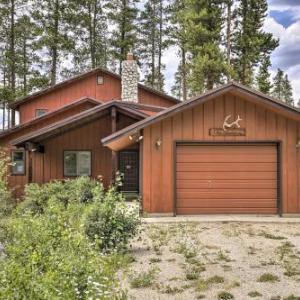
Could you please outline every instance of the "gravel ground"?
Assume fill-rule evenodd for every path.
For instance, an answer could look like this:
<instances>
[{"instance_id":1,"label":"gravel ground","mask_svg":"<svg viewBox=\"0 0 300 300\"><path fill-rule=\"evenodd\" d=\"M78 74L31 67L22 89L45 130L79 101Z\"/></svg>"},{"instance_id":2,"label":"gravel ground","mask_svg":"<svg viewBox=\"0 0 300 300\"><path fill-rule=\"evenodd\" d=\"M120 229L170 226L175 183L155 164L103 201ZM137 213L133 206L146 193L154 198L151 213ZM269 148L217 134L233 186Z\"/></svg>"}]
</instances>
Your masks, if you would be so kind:
<instances>
[{"instance_id":1,"label":"gravel ground","mask_svg":"<svg viewBox=\"0 0 300 300\"><path fill-rule=\"evenodd\" d=\"M129 299L221 299L286 299L291 300L300 299L300 224L269 224L235 223L224 222L222 223L194 223L172 224L144 224L139 239L133 242L131 253L133 257L133 261L128 268L120 275L125 289L128 291Z\"/></svg>"}]
</instances>

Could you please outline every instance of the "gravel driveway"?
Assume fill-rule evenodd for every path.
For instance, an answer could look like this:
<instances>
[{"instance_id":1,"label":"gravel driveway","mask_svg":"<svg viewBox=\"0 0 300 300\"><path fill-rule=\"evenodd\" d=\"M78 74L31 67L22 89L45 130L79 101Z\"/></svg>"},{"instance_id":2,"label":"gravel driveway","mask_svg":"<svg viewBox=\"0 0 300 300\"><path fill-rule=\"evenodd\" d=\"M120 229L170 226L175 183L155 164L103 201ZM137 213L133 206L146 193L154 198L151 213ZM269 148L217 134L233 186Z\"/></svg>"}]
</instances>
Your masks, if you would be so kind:
<instances>
[{"instance_id":1,"label":"gravel driveway","mask_svg":"<svg viewBox=\"0 0 300 300\"><path fill-rule=\"evenodd\" d=\"M134 258L128 269L121 274L126 289L130 299L237 299L286 299L291 300L300 299L300 224L272 224L230 223L194 223L172 224L144 224L140 239L133 242L131 253Z\"/></svg>"}]
</instances>

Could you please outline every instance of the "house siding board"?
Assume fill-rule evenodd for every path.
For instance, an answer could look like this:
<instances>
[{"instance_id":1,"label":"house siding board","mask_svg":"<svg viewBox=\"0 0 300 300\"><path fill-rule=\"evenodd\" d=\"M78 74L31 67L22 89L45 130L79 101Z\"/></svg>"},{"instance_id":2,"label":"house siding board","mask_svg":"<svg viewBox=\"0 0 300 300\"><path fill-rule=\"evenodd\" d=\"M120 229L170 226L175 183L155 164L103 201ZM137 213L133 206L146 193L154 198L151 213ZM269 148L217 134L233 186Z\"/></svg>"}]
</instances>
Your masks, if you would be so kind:
<instances>
[{"instance_id":1,"label":"house siding board","mask_svg":"<svg viewBox=\"0 0 300 300\"><path fill-rule=\"evenodd\" d=\"M20 116L20 122L23 123L33 119L35 116L35 109L41 108L53 111L58 109L65 105L73 102L82 97L90 97L102 102L106 102L114 100L121 100L121 81L117 77L99 73L100 75L104 77L104 82L101 86L97 84L97 74L91 74L91 75L77 80L66 85L53 90L45 94L36 97L36 98L23 103L19 108ZM143 104L154 105L156 106L167 107L174 105L173 101L169 100L165 97L159 95L143 89L140 86L139 91L139 102Z\"/></svg>"},{"instance_id":2,"label":"house siding board","mask_svg":"<svg viewBox=\"0 0 300 300\"><path fill-rule=\"evenodd\" d=\"M300 136L300 125L295 121L288 119L284 116L250 101L246 98L239 96L235 96L228 93L220 98L209 100L210 104L200 104L185 111L180 111L175 115L157 123L149 126L144 129L144 150L143 154L144 164L143 172L144 184L143 197L144 201L144 211L151 213L173 213L174 197L173 188L174 190L174 153L173 146L175 141L198 141L219 142L234 141L238 142L267 141L281 141L281 180L283 213L300 213L300 170L299 166L300 160L300 149L296 149L296 144ZM216 137L210 136L208 132L211 127L222 127L224 117L230 114L236 119L238 113L242 119L241 126L246 128L246 136L232 137ZM159 150L154 145L157 138L162 138L162 145ZM250 212L255 212L255 208L249 208ZM171 182L165 181L165 178L171 178ZM168 124L172 125L172 130L170 130ZM267 209L261 212L271 212ZM229 207L226 211L230 213ZM160 205L163 200L164 205ZM216 209L216 213L221 212Z\"/></svg>"}]
</instances>

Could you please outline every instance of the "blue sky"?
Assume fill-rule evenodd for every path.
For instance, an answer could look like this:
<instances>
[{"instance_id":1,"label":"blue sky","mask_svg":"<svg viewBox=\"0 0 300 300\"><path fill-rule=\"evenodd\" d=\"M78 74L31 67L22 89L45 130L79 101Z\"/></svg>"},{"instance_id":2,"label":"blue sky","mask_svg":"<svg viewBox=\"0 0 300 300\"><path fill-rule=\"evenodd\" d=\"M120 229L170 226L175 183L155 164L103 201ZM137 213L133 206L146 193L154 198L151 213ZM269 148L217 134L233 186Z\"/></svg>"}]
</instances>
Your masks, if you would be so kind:
<instances>
[{"instance_id":1,"label":"blue sky","mask_svg":"<svg viewBox=\"0 0 300 300\"><path fill-rule=\"evenodd\" d=\"M278 67L287 73L292 83L296 102L300 99L300 0L268 0L269 8L268 15L265 22L264 29L269 32L273 33L276 37L280 39L280 45L273 53L271 58L272 64L271 73L273 77ZM166 65L166 69L165 73L167 90L169 91L173 83L174 73L177 69L178 59L176 56L177 49L171 48L164 56L164 61Z\"/></svg>"}]
</instances>

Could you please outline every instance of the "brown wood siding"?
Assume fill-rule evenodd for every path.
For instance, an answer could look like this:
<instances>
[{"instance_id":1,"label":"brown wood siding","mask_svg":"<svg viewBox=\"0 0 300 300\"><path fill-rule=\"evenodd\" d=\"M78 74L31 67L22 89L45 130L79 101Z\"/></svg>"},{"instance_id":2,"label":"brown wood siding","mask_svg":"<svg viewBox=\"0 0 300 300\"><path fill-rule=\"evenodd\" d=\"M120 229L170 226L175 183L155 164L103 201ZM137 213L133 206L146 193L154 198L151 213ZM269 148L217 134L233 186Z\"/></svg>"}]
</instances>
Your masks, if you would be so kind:
<instances>
[{"instance_id":1,"label":"brown wood siding","mask_svg":"<svg viewBox=\"0 0 300 300\"><path fill-rule=\"evenodd\" d=\"M96 81L97 75L93 74L90 76L86 77L50 92L22 104L19 109L20 115L20 122L23 123L35 118L35 109L48 109L48 111L53 111L58 109L83 97L90 97L102 102L106 102L114 100L121 100L121 80L106 74L101 74L104 78L104 82L102 85L98 85ZM174 105L174 102L164 97L143 89L139 87L139 99L140 103L164 107L168 107Z\"/></svg>"},{"instance_id":2,"label":"brown wood siding","mask_svg":"<svg viewBox=\"0 0 300 300\"><path fill-rule=\"evenodd\" d=\"M45 141L43 144L45 148L45 154L35 152L32 154L33 168L33 178L32 182L39 183L45 183L56 179L60 180L65 178L63 172L63 150L92 150L92 177L96 179L99 175L103 176L104 185L108 186L111 182L112 174L112 162L111 151L107 147L103 147L100 139L112 133L111 124L112 126L110 114L109 113L101 118L100 118L81 127L77 128L58 136ZM26 167L26 174L23 176L9 176L9 186L16 190L15 195L18 197L22 195L24 185L28 183L28 153L26 153L27 162ZM137 121L129 117L119 113L117 119L117 129L119 130ZM135 146L131 148L137 148Z\"/></svg>"},{"instance_id":3,"label":"brown wood siding","mask_svg":"<svg viewBox=\"0 0 300 300\"><path fill-rule=\"evenodd\" d=\"M256 144L246 145L233 144L225 145L220 144L208 145L202 145L195 144L191 145L177 145L176 150L176 214L222 213L260 213L275 214L277 211L277 150L276 145L260 145Z\"/></svg>"},{"instance_id":4,"label":"brown wood siding","mask_svg":"<svg viewBox=\"0 0 300 300\"><path fill-rule=\"evenodd\" d=\"M210 142L243 141L280 141L282 146L281 157L281 188L283 213L300 213L300 149L295 147L300 137L300 124L279 114L253 103L250 99L242 98L227 93L223 96L215 98L205 103L179 113L163 121L159 122L144 129L143 134L144 138L143 143L143 206L145 211L151 213L174 213L174 207L174 141L206 141ZM235 119L239 114L242 119L241 126L246 129L246 135L237 137L231 136L209 136L209 129L214 127L221 128L225 117L230 114ZM162 139L162 145L158 148L154 145L157 139Z\"/></svg>"}]
</instances>

